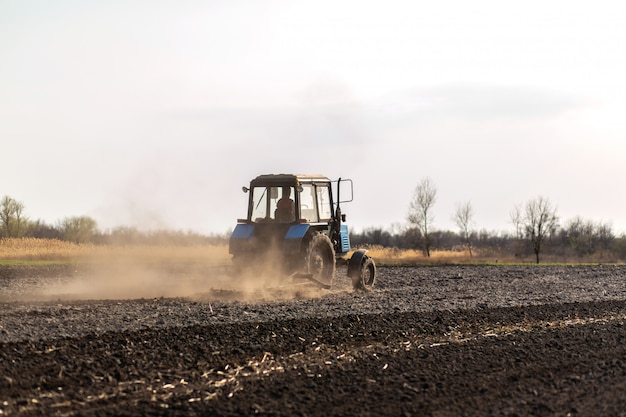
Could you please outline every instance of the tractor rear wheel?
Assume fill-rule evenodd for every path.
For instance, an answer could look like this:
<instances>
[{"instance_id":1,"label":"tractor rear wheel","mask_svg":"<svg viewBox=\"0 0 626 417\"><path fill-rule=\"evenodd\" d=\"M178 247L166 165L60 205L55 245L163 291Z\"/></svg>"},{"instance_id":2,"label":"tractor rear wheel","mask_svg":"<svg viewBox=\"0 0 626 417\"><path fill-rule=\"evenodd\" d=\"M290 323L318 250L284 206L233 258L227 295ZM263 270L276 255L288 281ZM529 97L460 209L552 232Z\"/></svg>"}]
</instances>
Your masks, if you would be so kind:
<instances>
[{"instance_id":1,"label":"tractor rear wheel","mask_svg":"<svg viewBox=\"0 0 626 417\"><path fill-rule=\"evenodd\" d=\"M358 270L352 277L353 289L359 291L370 291L374 286L376 278L376 268L373 259L365 256L360 265Z\"/></svg>"},{"instance_id":2,"label":"tractor rear wheel","mask_svg":"<svg viewBox=\"0 0 626 417\"><path fill-rule=\"evenodd\" d=\"M309 242L305 256L305 272L312 275L313 280L330 287L334 278L335 272L335 252L331 240L324 234L320 233L316 233Z\"/></svg>"}]
</instances>

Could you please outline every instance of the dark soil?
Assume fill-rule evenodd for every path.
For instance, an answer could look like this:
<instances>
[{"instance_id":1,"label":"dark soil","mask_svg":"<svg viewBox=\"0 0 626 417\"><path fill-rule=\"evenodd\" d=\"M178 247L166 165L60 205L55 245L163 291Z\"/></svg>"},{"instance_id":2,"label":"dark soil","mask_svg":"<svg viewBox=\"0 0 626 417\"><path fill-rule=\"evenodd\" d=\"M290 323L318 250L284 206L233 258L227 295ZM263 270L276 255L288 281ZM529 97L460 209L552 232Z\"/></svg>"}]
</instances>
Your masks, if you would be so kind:
<instances>
[{"instance_id":1,"label":"dark soil","mask_svg":"<svg viewBox=\"0 0 626 417\"><path fill-rule=\"evenodd\" d=\"M65 297L62 284L52 296L45 279L60 283L77 278L64 274L46 277L27 272L0 275L0 415L273 415L277 416L378 415L409 416L504 415L596 415L613 416L626 415L626 266L544 267L452 267L380 268L377 289L367 294L351 292L346 276L340 276L333 291L260 294L254 300L238 301L233 294L201 288L190 297L104 300Z\"/></svg>"}]
</instances>

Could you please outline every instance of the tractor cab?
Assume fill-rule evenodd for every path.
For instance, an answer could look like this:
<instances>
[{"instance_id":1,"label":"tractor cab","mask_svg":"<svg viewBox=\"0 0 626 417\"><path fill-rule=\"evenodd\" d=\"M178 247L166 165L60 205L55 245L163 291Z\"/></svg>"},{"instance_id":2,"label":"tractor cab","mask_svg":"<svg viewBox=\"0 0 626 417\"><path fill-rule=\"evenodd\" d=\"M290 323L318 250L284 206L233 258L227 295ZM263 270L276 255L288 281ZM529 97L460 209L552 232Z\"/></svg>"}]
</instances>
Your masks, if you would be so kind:
<instances>
[{"instance_id":1,"label":"tractor cab","mask_svg":"<svg viewBox=\"0 0 626 417\"><path fill-rule=\"evenodd\" d=\"M328 223L333 219L333 203L331 185L331 181L327 178L319 176L263 175L251 181L250 188L244 186L244 191L249 193L248 215L244 222L257 223Z\"/></svg>"}]
</instances>

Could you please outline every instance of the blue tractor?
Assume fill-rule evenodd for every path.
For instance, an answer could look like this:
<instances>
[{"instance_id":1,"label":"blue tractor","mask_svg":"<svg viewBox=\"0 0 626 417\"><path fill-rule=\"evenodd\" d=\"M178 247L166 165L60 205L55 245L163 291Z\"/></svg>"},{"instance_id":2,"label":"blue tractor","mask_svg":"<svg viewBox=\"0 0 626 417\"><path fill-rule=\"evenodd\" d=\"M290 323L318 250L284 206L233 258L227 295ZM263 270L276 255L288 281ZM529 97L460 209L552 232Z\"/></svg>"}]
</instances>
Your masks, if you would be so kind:
<instances>
[{"instance_id":1,"label":"blue tractor","mask_svg":"<svg viewBox=\"0 0 626 417\"><path fill-rule=\"evenodd\" d=\"M321 175L270 174L258 176L251 181L249 187L243 187L244 192L249 193L247 218L239 220L230 238L229 249L235 269L249 269L259 265L271 255L271 263L277 267L282 278L312 282L326 289L332 287L337 263L345 264L354 289L364 291L372 290L376 279L376 268L373 259L366 254L366 250L351 250L345 214L341 212L340 203L352 201L353 181L339 179L335 181Z\"/></svg>"}]
</instances>

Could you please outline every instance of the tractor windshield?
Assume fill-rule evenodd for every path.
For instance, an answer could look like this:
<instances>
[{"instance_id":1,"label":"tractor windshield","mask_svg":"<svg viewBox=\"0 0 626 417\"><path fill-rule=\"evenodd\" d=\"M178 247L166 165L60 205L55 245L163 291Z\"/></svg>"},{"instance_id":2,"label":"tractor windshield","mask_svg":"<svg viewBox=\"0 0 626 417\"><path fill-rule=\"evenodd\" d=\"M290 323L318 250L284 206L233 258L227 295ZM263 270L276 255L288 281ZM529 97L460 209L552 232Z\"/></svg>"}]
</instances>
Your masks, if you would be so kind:
<instances>
[{"instance_id":1,"label":"tractor windshield","mask_svg":"<svg viewBox=\"0 0 626 417\"><path fill-rule=\"evenodd\" d=\"M265 222L272 222L289 223L295 221L295 216L294 187L285 186L281 187L263 186L265 187L252 187L250 219L254 222L260 223Z\"/></svg>"}]
</instances>

